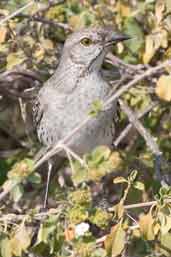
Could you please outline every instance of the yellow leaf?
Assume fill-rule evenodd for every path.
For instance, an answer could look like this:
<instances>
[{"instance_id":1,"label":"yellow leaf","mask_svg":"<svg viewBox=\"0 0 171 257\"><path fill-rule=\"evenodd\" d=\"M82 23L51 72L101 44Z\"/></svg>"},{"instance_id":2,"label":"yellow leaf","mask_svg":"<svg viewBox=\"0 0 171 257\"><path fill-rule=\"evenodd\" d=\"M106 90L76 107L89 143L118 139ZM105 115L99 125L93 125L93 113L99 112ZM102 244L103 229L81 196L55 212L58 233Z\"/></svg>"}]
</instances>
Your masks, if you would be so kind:
<instances>
[{"instance_id":1,"label":"yellow leaf","mask_svg":"<svg viewBox=\"0 0 171 257\"><path fill-rule=\"evenodd\" d=\"M156 85L155 91L156 95L161 99L167 101L171 101L171 75L162 75L157 82L157 87Z\"/></svg>"},{"instance_id":2,"label":"yellow leaf","mask_svg":"<svg viewBox=\"0 0 171 257\"><path fill-rule=\"evenodd\" d=\"M25 59L24 53L21 51L19 51L15 53L10 53L7 57L7 67L6 65L7 70L10 69L11 69L15 66L21 64Z\"/></svg>"},{"instance_id":3,"label":"yellow leaf","mask_svg":"<svg viewBox=\"0 0 171 257\"><path fill-rule=\"evenodd\" d=\"M160 47L161 46L163 48L167 48L168 46L168 32L165 30L160 30L158 34L159 34Z\"/></svg>"},{"instance_id":4,"label":"yellow leaf","mask_svg":"<svg viewBox=\"0 0 171 257\"><path fill-rule=\"evenodd\" d=\"M112 166L113 169L117 169L121 163L122 161L120 153L116 151L114 151L110 156L109 161L111 162Z\"/></svg>"},{"instance_id":5,"label":"yellow leaf","mask_svg":"<svg viewBox=\"0 0 171 257\"><path fill-rule=\"evenodd\" d=\"M47 39L43 39L42 41L41 39L42 47L43 45L44 49L49 50L49 49L53 49L53 42L51 40Z\"/></svg>"},{"instance_id":6,"label":"yellow leaf","mask_svg":"<svg viewBox=\"0 0 171 257\"><path fill-rule=\"evenodd\" d=\"M170 253L167 251L170 250L171 252L171 233L167 233L167 234L161 236L160 242L161 246L161 251L163 252L164 249L167 254L168 252L168 255L163 255L166 256L170 256Z\"/></svg>"},{"instance_id":7,"label":"yellow leaf","mask_svg":"<svg viewBox=\"0 0 171 257\"><path fill-rule=\"evenodd\" d=\"M143 60L144 64L145 64L149 63L155 54L157 50L161 47L163 48L167 48L168 46L168 33L167 31L162 29L159 27L156 31L155 29L155 33L152 34L147 36L145 42L145 51L143 56Z\"/></svg>"},{"instance_id":8,"label":"yellow leaf","mask_svg":"<svg viewBox=\"0 0 171 257\"><path fill-rule=\"evenodd\" d=\"M119 54L123 53L124 49L124 46L121 42L117 44L117 48L118 54Z\"/></svg>"},{"instance_id":9,"label":"yellow leaf","mask_svg":"<svg viewBox=\"0 0 171 257\"><path fill-rule=\"evenodd\" d=\"M171 12L171 1L169 0L165 0L166 2L166 6L167 12Z\"/></svg>"},{"instance_id":10,"label":"yellow leaf","mask_svg":"<svg viewBox=\"0 0 171 257\"><path fill-rule=\"evenodd\" d=\"M5 9L0 9L0 15L5 16L9 15L9 11Z\"/></svg>"},{"instance_id":11,"label":"yellow leaf","mask_svg":"<svg viewBox=\"0 0 171 257\"><path fill-rule=\"evenodd\" d=\"M81 19L79 15L74 15L70 17L69 20L69 24L72 28L77 29L83 27L84 23L83 25Z\"/></svg>"},{"instance_id":12,"label":"yellow leaf","mask_svg":"<svg viewBox=\"0 0 171 257\"><path fill-rule=\"evenodd\" d=\"M171 216L169 216L162 212L160 212L158 213L158 217L160 224L160 230L162 235L167 234L171 228Z\"/></svg>"},{"instance_id":13,"label":"yellow leaf","mask_svg":"<svg viewBox=\"0 0 171 257\"><path fill-rule=\"evenodd\" d=\"M145 46L145 52L143 56L143 60L144 64L148 64L152 58L155 52L154 40L153 40L152 36L148 36L146 37Z\"/></svg>"},{"instance_id":14,"label":"yellow leaf","mask_svg":"<svg viewBox=\"0 0 171 257\"><path fill-rule=\"evenodd\" d=\"M165 8L165 1L161 0L158 0L157 2L156 0L155 13L157 20L158 25L162 20Z\"/></svg>"},{"instance_id":15,"label":"yellow leaf","mask_svg":"<svg viewBox=\"0 0 171 257\"><path fill-rule=\"evenodd\" d=\"M124 248L125 244L125 238L126 234L124 230L123 229L121 224L118 224L113 227L111 232L107 237L104 244L105 244L105 248L107 251L108 255L112 256L113 257L119 256L122 252Z\"/></svg>"},{"instance_id":16,"label":"yellow leaf","mask_svg":"<svg viewBox=\"0 0 171 257\"><path fill-rule=\"evenodd\" d=\"M118 2L117 4L117 8L116 6L118 12L120 12L120 15L126 17L130 16L131 14L131 10L129 5L124 4L120 2Z\"/></svg>"},{"instance_id":17,"label":"yellow leaf","mask_svg":"<svg viewBox=\"0 0 171 257\"><path fill-rule=\"evenodd\" d=\"M36 51L34 53L34 57L40 61L44 58L45 51L43 47L39 44L37 47Z\"/></svg>"},{"instance_id":18,"label":"yellow leaf","mask_svg":"<svg viewBox=\"0 0 171 257\"><path fill-rule=\"evenodd\" d=\"M144 239L150 240L154 240L155 237L154 232L154 220L151 215L152 214L146 214L148 215L144 215L140 216L139 222L140 230L141 234L146 238Z\"/></svg>"},{"instance_id":19,"label":"yellow leaf","mask_svg":"<svg viewBox=\"0 0 171 257\"><path fill-rule=\"evenodd\" d=\"M27 43L30 47L33 47L35 43L35 40L30 36L26 35L25 37L24 35L23 41Z\"/></svg>"},{"instance_id":20,"label":"yellow leaf","mask_svg":"<svg viewBox=\"0 0 171 257\"><path fill-rule=\"evenodd\" d=\"M7 32L8 32L7 28L2 26L1 28L0 26L0 43L4 43L6 38Z\"/></svg>"}]
</instances>

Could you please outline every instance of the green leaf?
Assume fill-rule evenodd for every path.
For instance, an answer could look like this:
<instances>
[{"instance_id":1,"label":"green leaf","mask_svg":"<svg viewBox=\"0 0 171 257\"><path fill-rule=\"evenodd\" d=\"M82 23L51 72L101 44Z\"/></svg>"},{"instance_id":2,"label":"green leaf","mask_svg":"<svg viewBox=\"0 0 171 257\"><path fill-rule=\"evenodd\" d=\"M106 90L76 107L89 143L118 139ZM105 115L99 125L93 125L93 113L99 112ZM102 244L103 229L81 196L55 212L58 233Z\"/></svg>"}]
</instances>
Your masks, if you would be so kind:
<instances>
[{"instance_id":1,"label":"green leaf","mask_svg":"<svg viewBox=\"0 0 171 257\"><path fill-rule=\"evenodd\" d=\"M21 64L26 58L26 57L23 52L24 51L19 51L16 53L10 53L7 57L7 64L6 66L7 70L14 68L15 66Z\"/></svg>"},{"instance_id":2,"label":"green leaf","mask_svg":"<svg viewBox=\"0 0 171 257\"><path fill-rule=\"evenodd\" d=\"M131 17L130 17L126 19L124 24L124 28L123 28L125 33L131 37L133 39L129 39L131 40L125 42L125 44L132 53L138 54L141 48L143 47L144 43L144 35L140 25L138 23L135 18Z\"/></svg>"},{"instance_id":3,"label":"green leaf","mask_svg":"<svg viewBox=\"0 0 171 257\"><path fill-rule=\"evenodd\" d=\"M13 202L18 202L21 198L24 192L23 186L20 184L18 185L16 185L12 190L10 193L12 197L12 199L15 201Z\"/></svg>"},{"instance_id":4,"label":"green leaf","mask_svg":"<svg viewBox=\"0 0 171 257\"><path fill-rule=\"evenodd\" d=\"M48 238L49 240L50 235L54 234L53 233L56 229L56 223L57 217L55 216L51 216L46 222L41 224L38 234L36 245L42 242L47 243L48 243Z\"/></svg>"},{"instance_id":5,"label":"green leaf","mask_svg":"<svg viewBox=\"0 0 171 257\"><path fill-rule=\"evenodd\" d=\"M135 188L139 190L144 191L145 188L143 183L138 181L135 181L133 185L134 187Z\"/></svg>"},{"instance_id":6,"label":"green leaf","mask_svg":"<svg viewBox=\"0 0 171 257\"><path fill-rule=\"evenodd\" d=\"M91 108L91 109L89 113L89 115L93 116L94 117L98 115L98 113L102 111L103 109L103 102L99 100L97 100L93 102Z\"/></svg>"},{"instance_id":7,"label":"green leaf","mask_svg":"<svg viewBox=\"0 0 171 257\"><path fill-rule=\"evenodd\" d=\"M28 177L28 181L34 184L40 184L41 182L41 177L39 173L33 173Z\"/></svg>"},{"instance_id":8,"label":"green leaf","mask_svg":"<svg viewBox=\"0 0 171 257\"><path fill-rule=\"evenodd\" d=\"M108 147L104 146L100 146L96 148L95 149L91 154L87 155L87 160L89 165L93 167L96 167L94 166L98 165L104 161L108 160L110 156L111 152L111 151Z\"/></svg>"},{"instance_id":9,"label":"green leaf","mask_svg":"<svg viewBox=\"0 0 171 257\"><path fill-rule=\"evenodd\" d=\"M72 172L72 180L75 186L79 185L79 184L88 180L88 173L87 169L81 166L80 163L76 162L74 162L74 170Z\"/></svg>"},{"instance_id":10,"label":"green leaf","mask_svg":"<svg viewBox=\"0 0 171 257\"><path fill-rule=\"evenodd\" d=\"M34 161L28 158L26 158L24 159L19 162L15 163L11 169L8 173L8 178L13 179L17 179L22 180L24 178L29 176L32 172L34 165Z\"/></svg>"}]
</instances>

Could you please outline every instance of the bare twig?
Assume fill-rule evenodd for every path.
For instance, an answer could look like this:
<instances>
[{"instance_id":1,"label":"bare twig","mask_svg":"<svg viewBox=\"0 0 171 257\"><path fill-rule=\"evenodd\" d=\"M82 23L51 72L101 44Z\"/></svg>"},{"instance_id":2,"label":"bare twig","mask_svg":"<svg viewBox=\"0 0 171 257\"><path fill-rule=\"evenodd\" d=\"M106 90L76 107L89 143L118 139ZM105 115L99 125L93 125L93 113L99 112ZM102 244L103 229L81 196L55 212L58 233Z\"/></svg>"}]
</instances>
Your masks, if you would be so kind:
<instances>
[{"instance_id":1,"label":"bare twig","mask_svg":"<svg viewBox=\"0 0 171 257\"><path fill-rule=\"evenodd\" d=\"M22 12L29 7L30 7L36 2L34 1L35 0L31 1L27 4L17 10L3 19L1 20L0 21L0 26L4 24L4 23L8 21L12 18L13 18Z\"/></svg>"},{"instance_id":2,"label":"bare twig","mask_svg":"<svg viewBox=\"0 0 171 257\"><path fill-rule=\"evenodd\" d=\"M114 94L108 98L108 99L104 104L104 109L106 108L119 97L129 89L140 81L156 73L165 67L169 65L170 66L171 65L171 61L165 61L165 62L155 67L148 70L142 74L141 74L137 76L131 81L127 84L121 88ZM54 155L60 151L59 148L59 144L65 144L79 131L88 123L88 121L92 119L93 117L91 116L89 116L86 118L76 127L64 138L59 142L56 143L52 149L48 150L44 156L35 164L35 169L39 167L39 166L50 158Z\"/></svg>"},{"instance_id":3,"label":"bare twig","mask_svg":"<svg viewBox=\"0 0 171 257\"><path fill-rule=\"evenodd\" d=\"M34 21L39 22L45 24L46 24L57 27L61 28L65 30L72 31L72 28L67 24L59 22L57 22L53 20L51 20L44 18L33 15L33 16L23 14L19 14L18 16L29 19L30 21Z\"/></svg>"},{"instance_id":4,"label":"bare twig","mask_svg":"<svg viewBox=\"0 0 171 257\"><path fill-rule=\"evenodd\" d=\"M122 141L125 136L126 138L126 136L132 128L133 126L132 122L131 124L130 122L126 127L116 139L113 144L116 148L118 146L121 141ZM139 119L141 118L153 109L153 108L159 103L155 102L145 108L142 112L137 113L137 118Z\"/></svg>"},{"instance_id":5,"label":"bare twig","mask_svg":"<svg viewBox=\"0 0 171 257\"><path fill-rule=\"evenodd\" d=\"M118 66L124 69L127 73L134 74L132 73L137 73L141 74L144 70L144 69L151 68L149 67L141 64L135 65L125 63L125 62L116 56L112 55L114 54L109 53L107 56L107 60L112 64L118 67Z\"/></svg>"},{"instance_id":6,"label":"bare twig","mask_svg":"<svg viewBox=\"0 0 171 257\"><path fill-rule=\"evenodd\" d=\"M162 153L159 148L158 145L155 140L149 132L144 127L138 119L137 115L120 99L119 100L119 101L121 108L126 114L129 120L132 124L137 130L144 139L147 145L155 156L156 160L155 161L155 170L156 178L158 178L163 184L163 182L160 170L161 160Z\"/></svg>"},{"instance_id":7,"label":"bare twig","mask_svg":"<svg viewBox=\"0 0 171 257\"><path fill-rule=\"evenodd\" d=\"M166 67L171 65L171 61L169 60L168 60L163 63L153 68L148 69L148 70L143 73L138 75L131 81L127 84L121 88L114 94L110 96L104 104L104 109L109 107L108 106L111 104L119 97L129 89L140 81L146 78L155 74ZM63 144L67 144L70 139L79 131L94 117L91 116L89 116L86 118L77 126L64 138L55 144L53 148L47 151L43 157L36 162L33 170L37 169L39 166L56 154L60 151L61 151L60 145ZM16 185L12 186L7 190L0 193L0 201L4 199L8 194L17 184L16 182ZM155 148L156 152L160 152L158 148L158 147Z\"/></svg>"},{"instance_id":8,"label":"bare twig","mask_svg":"<svg viewBox=\"0 0 171 257\"><path fill-rule=\"evenodd\" d=\"M64 151L68 152L70 155L71 156L76 160L83 166L87 168L88 168L88 167L83 159L71 149L67 146L63 144L62 144L58 147L62 147L60 148L64 149Z\"/></svg>"},{"instance_id":9,"label":"bare twig","mask_svg":"<svg viewBox=\"0 0 171 257\"><path fill-rule=\"evenodd\" d=\"M160 151L156 142L149 132L147 131L138 119L137 115L136 115L120 98L119 103L121 107L121 108L127 116L129 120L132 124L138 131L140 134L145 140L147 145L151 150L154 154L159 155L161 154L161 151Z\"/></svg>"},{"instance_id":10,"label":"bare twig","mask_svg":"<svg viewBox=\"0 0 171 257\"><path fill-rule=\"evenodd\" d=\"M28 70L24 70L14 69L15 70L6 71L1 74L0 75L0 82L3 82L7 80L12 81L13 81L16 75L16 78L18 75L18 77L20 76L27 77L31 79L39 81L40 83L44 83L43 82L40 76L36 72Z\"/></svg>"}]
</instances>

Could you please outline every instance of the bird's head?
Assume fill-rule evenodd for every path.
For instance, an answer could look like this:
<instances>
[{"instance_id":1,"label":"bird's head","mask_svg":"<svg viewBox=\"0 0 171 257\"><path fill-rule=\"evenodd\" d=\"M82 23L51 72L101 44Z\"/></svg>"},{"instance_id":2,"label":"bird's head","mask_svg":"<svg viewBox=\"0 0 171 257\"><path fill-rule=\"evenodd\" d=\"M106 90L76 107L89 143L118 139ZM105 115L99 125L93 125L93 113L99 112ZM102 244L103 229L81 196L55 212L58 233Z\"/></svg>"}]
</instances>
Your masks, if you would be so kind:
<instances>
[{"instance_id":1,"label":"bird's head","mask_svg":"<svg viewBox=\"0 0 171 257\"><path fill-rule=\"evenodd\" d=\"M64 59L65 57L65 62L68 57L75 65L83 66L88 69L91 70L95 69L97 70L100 68L104 58L107 52L110 50L111 46L119 42L130 39L130 37L113 31L111 28L101 28L93 27L95 28L91 28L83 29L79 31L72 33L67 39L64 45L63 54Z\"/></svg>"}]
</instances>

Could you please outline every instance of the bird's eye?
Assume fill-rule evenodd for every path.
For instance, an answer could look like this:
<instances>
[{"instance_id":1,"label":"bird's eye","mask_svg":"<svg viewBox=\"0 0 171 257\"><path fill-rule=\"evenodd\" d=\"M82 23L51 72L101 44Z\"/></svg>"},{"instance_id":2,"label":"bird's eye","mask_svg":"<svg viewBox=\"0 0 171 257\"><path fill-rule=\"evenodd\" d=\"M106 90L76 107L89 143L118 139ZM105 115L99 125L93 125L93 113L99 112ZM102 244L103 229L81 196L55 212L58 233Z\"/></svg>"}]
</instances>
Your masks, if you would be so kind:
<instances>
[{"instance_id":1,"label":"bird's eye","mask_svg":"<svg viewBox=\"0 0 171 257\"><path fill-rule=\"evenodd\" d=\"M89 38L84 38L81 40L81 44L85 46L89 46L94 42Z\"/></svg>"}]
</instances>

